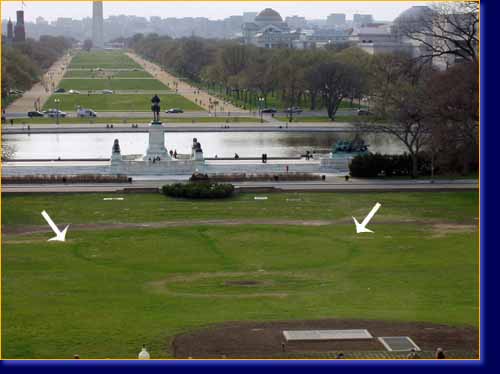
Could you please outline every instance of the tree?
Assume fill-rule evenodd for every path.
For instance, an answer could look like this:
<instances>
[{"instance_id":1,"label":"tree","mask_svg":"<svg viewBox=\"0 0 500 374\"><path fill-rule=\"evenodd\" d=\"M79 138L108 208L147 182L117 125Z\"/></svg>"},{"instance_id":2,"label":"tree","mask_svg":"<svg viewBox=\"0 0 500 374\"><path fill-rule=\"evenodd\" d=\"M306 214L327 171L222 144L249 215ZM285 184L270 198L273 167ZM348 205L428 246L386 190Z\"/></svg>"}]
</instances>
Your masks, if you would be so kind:
<instances>
[{"instance_id":1,"label":"tree","mask_svg":"<svg viewBox=\"0 0 500 374\"><path fill-rule=\"evenodd\" d=\"M432 125L433 144L441 157L449 169L454 169L453 165L449 165L455 160L460 164L458 166L463 174L468 174L471 167L477 168L478 162L479 99L478 65L472 63L456 65L444 72L436 72L432 77L426 91L426 106Z\"/></svg>"},{"instance_id":2,"label":"tree","mask_svg":"<svg viewBox=\"0 0 500 374\"><path fill-rule=\"evenodd\" d=\"M479 16L478 11L479 3L475 1L465 1L463 2L454 2L438 3L429 8L414 15L410 15L402 17L398 20L394 28L400 36L405 37L422 45L420 59L428 60L435 58L441 58L449 56L460 59L477 63L478 59L479 33Z\"/></svg>"},{"instance_id":3,"label":"tree","mask_svg":"<svg viewBox=\"0 0 500 374\"><path fill-rule=\"evenodd\" d=\"M372 92L375 103L373 110L376 118L382 118L386 124L370 124L371 130L375 125L378 130L393 135L403 143L412 160L412 177L418 177L418 160L419 154L429 143L431 139L431 130L430 121L425 104L427 100L426 92L428 81L432 72L428 65L422 65L417 61L401 56L382 56L377 63L373 65L374 81L380 84L375 85Z\"/></svg>"},{"instance_id":4,"label":"tree","mask_svg":"<svg viewBox=\"0 0 500 374\"><path fill-rule=\"evenodd\" d=\"M86 39L83 43L83 44L82 48L86 51L88 52L92 49L93 45L92 40L88 39Z\"/></svg>"},{"instance_id":5,"label":"tree","mask_svg":"<svg viewBox=\"0 0 500 374\"><path fill-rule=\"evenodd\" d=\"M322 92L327 108L328 117L333 120L338 109L343 99L347 97L352 90L355 74L352 68L334 59L330 59L330 61L325 61L319 64L318 69L318 74L323 79L322 88Z\"/></svg>"}]
</instances>

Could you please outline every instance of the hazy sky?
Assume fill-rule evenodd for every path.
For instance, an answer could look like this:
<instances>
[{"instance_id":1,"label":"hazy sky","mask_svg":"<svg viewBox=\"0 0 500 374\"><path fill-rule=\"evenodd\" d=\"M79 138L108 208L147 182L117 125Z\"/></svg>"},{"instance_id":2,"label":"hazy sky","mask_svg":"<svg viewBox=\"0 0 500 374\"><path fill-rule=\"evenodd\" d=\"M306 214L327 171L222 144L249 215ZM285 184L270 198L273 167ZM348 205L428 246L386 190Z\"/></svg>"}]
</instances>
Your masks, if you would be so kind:
<instances>
[{"instance_id":1,"label":"hazy sky","mask_svg":"<svg viewBox=\"0 0 500 374\"><path fill-rule=\"evenodd\" d=\"M163 1L159 2L139 1L104 1L104 17L121 14L143 16L147 17L154 16L159 16L163 18L172 17L206 17L210 19L222 19L232 15L239 15L245 11L259 11L268 7L275 9L284 17L295 15L304 16L308 19L324 19L329 13L345 13L350 20L353 13L365 13L372 14L376 20L392 20L404 10L414 5L426 5L429 1L402 2L398 1L271 1L267 2L257 1L207 1L203 2L195 1ZM91 1L32 1L26 0L24 8L26 21L34 21L36 17L41 16L48 20L53 20L59 17L68 17L79 19L90 16L92 12ZM10 18L15 19L15 11L21 9L21 1L9 1L1 0L2 19Z\"/></svg>"}]
</instances>

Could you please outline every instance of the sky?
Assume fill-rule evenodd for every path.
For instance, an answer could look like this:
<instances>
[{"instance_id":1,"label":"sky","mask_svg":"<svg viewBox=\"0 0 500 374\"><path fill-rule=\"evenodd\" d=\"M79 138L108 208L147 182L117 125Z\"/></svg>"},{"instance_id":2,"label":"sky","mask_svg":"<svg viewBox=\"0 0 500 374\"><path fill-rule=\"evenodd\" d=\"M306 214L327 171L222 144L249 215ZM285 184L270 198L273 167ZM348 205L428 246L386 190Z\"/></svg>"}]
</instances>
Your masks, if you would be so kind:
<instances>
[{"instance_id":1,"label":"sky","mask_svg":"<svg viewBox=\"0 0 500 374\"><path fill-rule=\"evenodd\" d=\"M331 13L345 13L348 19L352 19L353 13L372 14L376 20L391 21L403 11L414 5L425 5L430 1L415 1L411 2L401 1L271 1L267 2L257 1L169 1L104 1L104 18L113 15L133 15L147 17L158 16L162 18L173 17L205 17L213 20L226 18L232 15L240 15L244 12L256 12L269 7L279 12L283 18L294 15L304 16L308 19L324 19ZM35 21L36 17L41 16L47 20L54 20L60 17L68 17L76 19L80 19L91 16L92 12L91 1L33 1L25 0L24 7L26 21ZM22 8L22 1L9 1L1 0L2 19L16 19L16 11Z\"/></svg>"}]
</instances>

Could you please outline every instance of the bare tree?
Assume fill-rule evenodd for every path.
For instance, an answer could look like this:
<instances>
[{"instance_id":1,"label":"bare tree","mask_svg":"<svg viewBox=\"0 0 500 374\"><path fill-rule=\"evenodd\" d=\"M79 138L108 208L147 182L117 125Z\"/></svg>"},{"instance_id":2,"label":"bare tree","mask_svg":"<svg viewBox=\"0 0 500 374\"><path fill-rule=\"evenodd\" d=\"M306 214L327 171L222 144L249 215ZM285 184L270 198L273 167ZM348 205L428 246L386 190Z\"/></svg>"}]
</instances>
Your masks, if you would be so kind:
<instances>
[{"instance_id":1,"label":"bare tree","mask_svg":"<svg viewBox=\"0 0 500 374\"><path fill-rule=\"evenodd\" d=\"M430 123L425 105L427 81L430 76L430 67L423 66L416 61L396 55L378 57L378 61L373 64L373 86L372 90L375 105L373 109L375 113L375 118L383 119L384 124L376 123L364 123L361 127L373 129L375 125L377 130L394 136L402 142L412 159L412 177L418 176L418 160L419 154L429 143L431 139Z\"/></svg>"},{"instance_id":2,"label":"bare tree","mask_svg":"<svg viewBox=\"0 0 500 374\"><path fill-rule=\"evenodd\" d=\"M474 62L478 62L479 30L479 24L478 1L466 1L464 2L450 2L433 4L430 8L425 8L415 14L404 15L397 20L394 30L401 36L417 42L421 45L421 54L418 59L428 60L435 58L445 58L449 56Z\"/></svg>"}]
</instances>

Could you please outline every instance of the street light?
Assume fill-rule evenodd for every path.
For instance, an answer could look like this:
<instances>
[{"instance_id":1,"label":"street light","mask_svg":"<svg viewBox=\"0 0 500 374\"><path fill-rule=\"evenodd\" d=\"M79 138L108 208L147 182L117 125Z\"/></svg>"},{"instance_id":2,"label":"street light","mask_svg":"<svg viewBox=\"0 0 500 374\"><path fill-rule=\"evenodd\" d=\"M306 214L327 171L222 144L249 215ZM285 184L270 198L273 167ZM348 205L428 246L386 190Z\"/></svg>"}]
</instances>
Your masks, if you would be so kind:
<instances>
[{"instance_id":1,"label":"street light","mask_svg":"<svg viewBox=\"0 0 500 374\"><path fill-rule=\"evenodd\" d=\"M56 117L56 124L59 125L59 113L60 103L60 99L56 98L55 100L54 98L54 102L55 102L57 106Z\"/></svg>"},{"instance_id":2,"label":"street light","mask_svg":"<svg viewBox=\"0 0 500 374\"><path fill-rule=\"evenodd\" d=\"M260 122L263 123L263 111L262 113L263 106L265 99L263 97L259 97L258 100L259 104L259 108Z\"/></svg>"}]
</instances>

